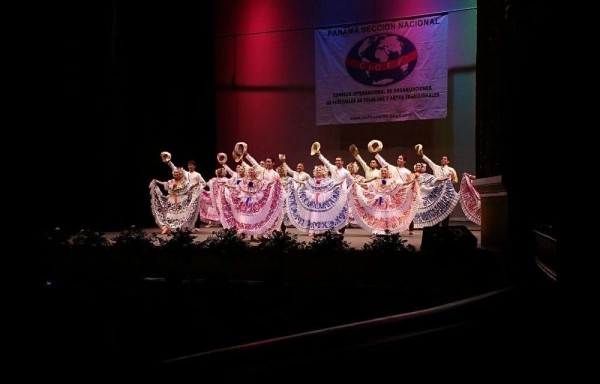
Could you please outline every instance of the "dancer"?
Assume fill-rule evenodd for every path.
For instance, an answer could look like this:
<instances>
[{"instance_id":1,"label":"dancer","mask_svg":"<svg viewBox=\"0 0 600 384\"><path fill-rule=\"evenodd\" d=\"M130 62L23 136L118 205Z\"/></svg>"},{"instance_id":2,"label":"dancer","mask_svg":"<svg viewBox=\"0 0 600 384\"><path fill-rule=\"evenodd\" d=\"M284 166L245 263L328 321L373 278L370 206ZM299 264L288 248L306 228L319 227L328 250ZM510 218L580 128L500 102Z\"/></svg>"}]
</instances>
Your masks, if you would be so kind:
<instances>
[{"instance_id":1,"label":"dancer","mask_svg":"<svg viewBox=\"0 0 600 384\"><path fill-rule=\"evenodd\" d=\"M424 155L422 151L422 144L415 147L417 151L434 171L434 175L422 172L422 168L417 164L418 171L415 172L414 176L421 189L422 203L415 214L414 223L415 228L423 228L427 226L432 226L444 223L441 225L448 225L449 217L459 200L459 197L452 183L452 173L449 169L443 170Z\"/></svg>"},{"instance_id":2,"label":"dancer","mask_svg":"<svg viewBox=\"0 0 600 384\"><path fill-rule=\"evenodd\" d=\"M366 189L357 184L352 184L349 201L350 209L357 223L366 230L371 232L373 236L402 232L406 230L413 219L417 207L420 203L420 191L418 185L413 181L402 183L395 179L390 177L390 171L386 165L381 170L381 177L365 183Z\"/></svg>"},{"instance_id":3,"label":"dancer","mask_svg":"<svg viewBox=\"0 0 600 384\"><path fill-rule=\"evenodd\" d=\"M336 183L340 183L342 188L346 190L353 184L354 180L351 175L349 171L344 167L344 162L341 156L337 156L335 159L335 165L331 164L327 158L321 153L320 148L320 142L315 142L311 148L311 153L313 152L318 155L319 158L325 167L331 175L331 177ZM343 235L348 223L342 228L338 230ZM348 209L348 218L350 213Z\"/></svg>"},{"instance_id":4,"label":"dancer","mask_svg":"<svg viewBox=\"0 0 600 384\"><path fill-rule=\"evenodd\" d=\"M198 210L199 198L201 189L191 185L188 179L184 178L184 170L181 168L175 168L172 172L173 179L165 182L153 179L149 186L150 190L151 204L151 210L156 223L162 230L161 234L167 234L176 229L193 229L198 215ZM166 195L161 191L160 187L164 188Z\"/></svg>"},{"instance_id":5,"label":"dancer","mask_svg":"<svg viewBox=\"0 0 600 384\"><path fill-rule=\"evenodd\" d=\"M331 178L326 176L324 165L317 165L315 169L314 177L305 182L293 181L297 186L288 189L287 206L287 213L293 225L302 233L306 233L311 237L329 231L339 231L345 228L348 222L347 190L342 181L337 183Z\"/></svg>"},{"instance_id":6,"label":"dancer","mask_svg":"<svg viewBox=\"0 0 600 384\"><path fill-rule=\"evenodd\" d=\"M200 206L199 208L201 221L207 224L207 228L219 225L220 221L219 209L217 203L218 198L222 192L223 185L230 180L225 176L226 172L224 168L217 168L215 171L215 176L209 180L207 184L208 190L203 190L202 192Z\"/></svg>"},{"instance_id":7,"label":"dancer","mask_svg":"<svg viewBox=\"0 0 600 384\"><path fill-rule=\"evenodd\" d=\"M378 140L372 140L367 144L368 150L372 153L376 153L375 158L379 163L382 167L387 166L389 170L390 177L397 180L401 183L405 183L411 181L411 176L412 172L404 166L409 159L404 155L400 154L397 159L397 165L395 166L388 163L379 153L382 150L383 146L382 142Z\"/></svg>"},{"instance_id":8,"label":"dancer","mask_svg":"<svg viewBox=\"0 0 600 384\"><path fill-rule=\"evenodd\" d=\"M279 158L282 163L282 165L288 174L294 178L295 180L303 182L307 181L311 177L308 173L304 171L304 164L300 162L296 164L296 171L292 170L286 163L286 154L279 154Z\"/></svg>"},{"instance_id":9,"label":"dancer","mask_svg":"<svg viewBox=\"0 0 600 384\"><path fill-rule=\"evenodd\" d=\"M364 185L365 177L357 173L359 169L357 162L351 162L346 167L350 173L354 181L354 183L360 186ZM350 208L349 213L349 223L347 227L350 228L354 226L358 227L359 225L356 221L353 214L352 210Z\"/></svg>"},{"instance_id":10,"label":"dancer","mask_svg":"<svg viewBox=\"0 0 600 384\"><path fill-rule=\"evenodd\" d=\"M256 167L249 167L248 172L248 177L238 184L226 183L223 191L218 198L217 202L221 222L224 228L235 228L240 235L262 236L269 234L276 230L280 230L283 219L283 210L285 199L285 193L279 175L277 179L273 181L262 180L257 178Z\"/></svg>"},{"instance_id":11,"label":"dancer","mask_svg":"<svg viewBox=\"0 0 600 384\"><path fill-rule=\"evenodd\" d=\"M476 178L476 176L467 173L463 173L460 185L459 193L461 206L463 211L468 219L477 225L481 225L481 199L478 191L473 187L473 182Z\"/></svg>"},{"instance_id":12,"label":"dancer","mask_svg":"<svg viewBox=\"0 0 600 384\"><path fill-rule=\"evenodd\" d=\"M380 172L379 165L376 159L371 159L368 166L360 155L357 146L353 144L348 148L353 156L358 162L362 167L365 174L365 180L372 180L381 176Z\"/></svg>"}]
</instances>

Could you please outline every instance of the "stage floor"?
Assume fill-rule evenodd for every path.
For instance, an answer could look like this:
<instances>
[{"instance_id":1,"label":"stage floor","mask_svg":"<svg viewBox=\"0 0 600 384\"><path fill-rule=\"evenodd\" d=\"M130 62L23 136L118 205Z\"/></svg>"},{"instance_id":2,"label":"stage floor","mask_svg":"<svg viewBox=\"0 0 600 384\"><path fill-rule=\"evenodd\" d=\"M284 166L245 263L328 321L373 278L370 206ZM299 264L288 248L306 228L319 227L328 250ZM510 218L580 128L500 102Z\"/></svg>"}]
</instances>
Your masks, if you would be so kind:
<instances>
[{"instance_id":1,"label":"stage floor","mask_svg":"<svg viewBox=\"0 0 600 384\"><path fill-rule=\"evenodd\" d=\"M361 249L364 244L372 242L371 234L361 228L347 228L344 235L344 240L348 242L351 247L357 249ZM455 226L459 225L464 226L476 237L478 246L481 244L481 227L469 221L464 221L450 220L450 226ZM414 245L418 250L421 246L423 234L423 230L417 228L410 236L408 231L401 232L401 237L407 240L407 245ZM194 232L193 235L198 242L204 241L210 236L222 229L221 226L206 227L205 223L199 228L199 232ZM288 232L292 235L297 235L297 240L301 242L309 242L313 239L306 234L302 234L294 227L288 228ZM143 230L148 233L155 233L161 238L166 239L168 235L160 235L161 230L158 227L154 228L147 228ZM109 240L120 234L118 232L110 232L105 234ZM249 237L245 240L250 242ZM256 244L254 241L250 244Z\"/></svg>"}]
</instances>

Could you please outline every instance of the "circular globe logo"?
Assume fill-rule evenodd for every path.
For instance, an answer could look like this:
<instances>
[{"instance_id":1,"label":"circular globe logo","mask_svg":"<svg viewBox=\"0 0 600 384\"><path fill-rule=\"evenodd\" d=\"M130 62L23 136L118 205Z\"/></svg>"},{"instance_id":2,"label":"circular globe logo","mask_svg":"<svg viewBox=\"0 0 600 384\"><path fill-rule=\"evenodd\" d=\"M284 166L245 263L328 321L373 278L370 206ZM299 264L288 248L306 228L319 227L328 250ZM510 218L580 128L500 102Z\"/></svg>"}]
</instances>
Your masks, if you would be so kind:
<instances>
[{"instance_id":1,"label":"circular globe logo","mask_svg":"<svg viewBox=\"0 0 600 384\"><path fill-rule=\"evenodd\" d=\"M364 38L353 46L346 58L346 67L348 72L353 79L362 84L370 86L388 86L402 80L412 72L417 62L418 55L414 44L403 36L392 34L379 34Z\"/></svg>"}]
</instances>

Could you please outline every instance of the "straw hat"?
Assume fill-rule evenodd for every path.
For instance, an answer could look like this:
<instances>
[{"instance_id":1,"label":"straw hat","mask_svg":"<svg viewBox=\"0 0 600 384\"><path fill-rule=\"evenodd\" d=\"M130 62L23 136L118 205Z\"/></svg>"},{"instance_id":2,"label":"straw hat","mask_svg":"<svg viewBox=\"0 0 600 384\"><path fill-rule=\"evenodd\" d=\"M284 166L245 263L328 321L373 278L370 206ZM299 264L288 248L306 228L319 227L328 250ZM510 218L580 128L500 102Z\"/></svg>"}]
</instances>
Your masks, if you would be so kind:
<instances>
[{"instance_id":1,"label":"straw hat","mask_svg":"<svg viewBox=\"0 0 600 384\"><path fill-rule=\"evenodd\" d=\"M163 162L169 162L171 159L171 154L168 152L164 151L160 153L160 157L161 156Z\"/></svg>"},{"instance_id":2,"label":"straw hat","mask_svg":"<svg viewBox=\"0 0 600 384\"><path fill-rule=\"evenodd\" d=\"M248 146L246 142L237 142L234 147L234 151L240 155L244 155L247 151L247 148Z\"/></svg>"},{"instance_id":3,"label":"straw hat","mask_svg":"<svg viewBox=\"0 0 600 384\"><path fill-rule=\"evenodd\" d=\"M349 150L353 156L357 156L358 154L358 149L355 144L351 144L349 147Z\"/></svg>"},{"instance_id":4,"label":"straw hat","mask_svg":"<svg viewBox=\"0 0 600 384\"><path fill-rule=\"evenodd\" d=\"M233 151L232 152L232 157L233 159L236 163L241 161L242 157L242 155L237 153L235 150Z\"/></svg>"},{"instance_id":5,"label":"straw hat","mask_svg":"<svg viewBox=\"0 0 600 384\"><path fill-rule=\"evenodd\" d=\"M320 147L321 147L319 142L314 142L311 147L310 155L312 156L316 154L316 153L320 151Z\"/></svg>"},{"instance_id":6,"label":"straw hat","mask_svg":"<svg viewBox=\"0 0 600 384\"><path fill-rule=\"evenodd\" d=\"M227 162L227 155L224 153L218 153L216 157L217 157L217 161L221 164L223 164Z\"/></svg>"},{"instance_id":7,"label":"straw hat","mask_svg":"<svg viewBox=\"0 0 600 384\"><path fill-rule=\"evenodd\" d=\"M414 147L418 155L422 155L423 154L422 149L423 149L423 145L421 144L416 144L418 145L414 145L416 146Z\"/></svg>"},{"instance_id":8,"label":"straw hat","mask_svg":"<svg viewBox=\"0 0 600 384\"><path fill-rule=\"evenodd\" d=\"M383 145L381 141L377 140L372 140L368 143L367 148L370 153L376 153L381 151L383 147Z\"/></svg>"}]
</instances>

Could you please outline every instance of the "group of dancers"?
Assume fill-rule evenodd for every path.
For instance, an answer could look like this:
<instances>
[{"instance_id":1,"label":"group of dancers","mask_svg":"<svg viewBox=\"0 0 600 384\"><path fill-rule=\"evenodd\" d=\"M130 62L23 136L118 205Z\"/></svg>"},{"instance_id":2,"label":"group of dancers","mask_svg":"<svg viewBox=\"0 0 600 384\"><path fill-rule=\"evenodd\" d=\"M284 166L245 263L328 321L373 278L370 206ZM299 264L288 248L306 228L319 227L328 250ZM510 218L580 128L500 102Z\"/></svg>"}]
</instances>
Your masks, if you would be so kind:
<instances>
[{"instance_id":1,"label":"group of dancers","mask_svg":"<svg viewBox=\"0 0 600 384\"><path fill-rule=\"evenodd\" d=\"M345 166L342 157L336 157L333 164L321 153L320 142L313 143L310 153L323 163L314 167L311 175L304 171L304 163L297 163L295 171L287 165L285 154L279 154L280 166L275 167L276 159L268 157L259 162L250 155L246 142L237 142L231 155L237 164L234 171L227 164L228 156L224 153L217 154L217 160L221 166L215 170L215 176L207 181L196 171L196 163L189 161L187 170L173 165L170 152L161 152L161 158L172 170L173 179L163 182L154 179L150 184L151 210L157 224L166 235L174 230L196 230L196 222L205 223L207 227L219 225L226 229L233 228L242 236L261 237L293 226L301 233L315 236L330 231L342 234L348 226L358 226L370 232L373 236L399 233L429 226L447 224L450 214L459 202L467 218L477 224L481 224L481 205L479 195L472 182L476 177L464 172L458 193L453 185L459 182L457 173L449 164L449 159L444 155L437 165L423 153L423 145L417 144L414 149L424 162L415 163L412 171L405 167L407 157L399 154L395 165L390 164L380 154L384 144L374 139L366 147L375 156L368 164L362 159L356 146L352 144L349 149L356 161ZM359 163L364 171L364 175L359 174ZM425 172L428 165L432 173Z\"/></svg>"}]
</instances>

